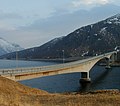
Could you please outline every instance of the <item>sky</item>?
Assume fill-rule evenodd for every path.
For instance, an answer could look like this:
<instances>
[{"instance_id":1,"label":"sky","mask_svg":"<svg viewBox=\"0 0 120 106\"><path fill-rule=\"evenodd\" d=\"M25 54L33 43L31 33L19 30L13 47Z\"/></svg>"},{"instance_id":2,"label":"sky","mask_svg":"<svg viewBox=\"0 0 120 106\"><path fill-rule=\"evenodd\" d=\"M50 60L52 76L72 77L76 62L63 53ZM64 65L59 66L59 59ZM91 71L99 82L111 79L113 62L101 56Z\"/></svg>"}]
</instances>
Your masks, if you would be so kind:
<instances>
[{"instance_id":1,"label":"sky","mask_svg":"<svg viewBox=\"0 0 120 106\"><path fill-rule=\"evenodd\" d=\"M10 42L18 44L24 48L29 48L39 46L57 37L65 36L75 30L83 26L94 23L114 15L120 13L120 0L0 0L0 36Z\"/></svg>"}]
</instances>

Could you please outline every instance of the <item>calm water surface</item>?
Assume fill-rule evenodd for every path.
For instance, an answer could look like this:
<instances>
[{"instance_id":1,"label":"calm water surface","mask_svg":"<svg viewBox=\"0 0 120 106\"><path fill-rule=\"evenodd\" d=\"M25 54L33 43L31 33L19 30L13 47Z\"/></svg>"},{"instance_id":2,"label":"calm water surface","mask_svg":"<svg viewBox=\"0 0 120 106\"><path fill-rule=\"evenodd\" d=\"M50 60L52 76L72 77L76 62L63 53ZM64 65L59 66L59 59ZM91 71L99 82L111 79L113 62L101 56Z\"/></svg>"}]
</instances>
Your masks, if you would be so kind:
<instances>
[{"instance_id":1,"label":"calm water surface","mask_svg":"<svg viewBox=\"0 0 120 106\"><path fill-rule=\"evenodd\" d=\"M0 60L0 67L1 69L10 68L14 68L18 67L16 68L23 67L31 67L44 66L57 64L59 63L52 62L48 62L34 61L22 61L18 60L20 61L12 60Z\"/></svg>"},{"instance_id":2,"label":"calm water surface","mask_svg":"<svg viewBox=\"0 0 120 106\"><path fill-rule=\"evenodd\" d=\"M37 88L48 91L48 92L52 92L52 93L56 92L60 93L61 92L70 92L89 91L95 90L112 89L120 89L120 69L119 67L115 67L109 70L106 70L105 67L97 66L96 66L91 70L90 74L92 82L89 84L81 86L79 83L80 77L80 73L76 73L68 74L58 75L45 77L33 79L31 80L21 81L21 83L31 87Z\"/></svg>"},{"instance_id":3,"label":"calm water surface","mask_svg":"<svg viewBox=\"0 0 120 106\"><path fill-rule=\"evenodd\" d=\"M29 80L21 81L19 82L21 83L28 86L35 88L37 88L48 91L49 92L68 92L90 90L94 90L109 89L120 89L120 67L113 67L112 69L108 70L106 70L104 66L94 66L92 70L91 69L90 74L92 82L90 84L81 86L79 83L80 77L80 73L76 73L68 74L58 75L45 77L37 78ZM36 61L38 62L30 61L20 61L16 62L15 60L11 61L12 60L0 60L0 68L15 68L16 66L19 67L30 67L41 66L57 64L58 63L48 62L44 62Z\"/></svg>"}]
</instances>

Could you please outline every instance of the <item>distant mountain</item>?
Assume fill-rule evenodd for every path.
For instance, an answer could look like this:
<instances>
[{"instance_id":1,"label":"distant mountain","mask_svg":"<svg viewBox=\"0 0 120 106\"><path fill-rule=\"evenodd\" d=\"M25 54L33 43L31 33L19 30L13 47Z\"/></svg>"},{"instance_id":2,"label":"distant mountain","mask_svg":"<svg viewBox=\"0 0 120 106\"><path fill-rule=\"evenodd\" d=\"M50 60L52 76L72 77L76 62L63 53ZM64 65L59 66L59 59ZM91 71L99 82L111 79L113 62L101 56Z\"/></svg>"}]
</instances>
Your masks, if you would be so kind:
<instances>
[{"instance_id":1,"label":"distant mountain","mask_svg":"<svg viewBox=\"0 0 120 106\"><path fill-rule=\"evenodd\" d=\"M9 42L2 38L0 38L0 55L6 54L9 53L16 51L24 50L22 49L24 48L22 48L18 45L17 44L13 44Z\"/></svg>"},{"instance_id":2,"label":"distant mountain","mask_svg":"<svg viewBox=\"0 0 120 106\"><path fill-rule=\"evenodd\" d=\"M94 24L88 25L80 28L71 33L66 36L60 37L61 38L56 38L50 41L39 47L32 48L18 52L19 58L32 59L39 59L58 58L62 58L63 54L63 49L64 51L64 56L67 57L73 57L92 56L97 55L108 52L113 51L116 46L120 46L120 14L118 14L116 15L101 21ZM11 58L9 57L15 58L15 53L11 53L13 54L4 55L3 57L4 57Z\"/></svg>"}]
</instances>

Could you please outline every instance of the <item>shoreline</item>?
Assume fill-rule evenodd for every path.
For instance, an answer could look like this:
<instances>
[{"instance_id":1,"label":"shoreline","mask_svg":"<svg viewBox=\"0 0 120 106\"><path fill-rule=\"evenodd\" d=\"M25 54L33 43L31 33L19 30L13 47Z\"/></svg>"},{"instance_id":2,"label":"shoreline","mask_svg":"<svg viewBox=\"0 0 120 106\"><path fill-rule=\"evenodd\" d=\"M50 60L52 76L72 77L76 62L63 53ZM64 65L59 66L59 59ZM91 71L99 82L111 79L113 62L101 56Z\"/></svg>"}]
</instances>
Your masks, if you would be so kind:
<instances>
[{"instance_id":1,"label":"shoreline","mask_svg":"<svg viewBox=\"0 0 120 106\"><path fill-rule=\"evenodd\" d=\"M120 67L120 63L110 63L110 66L113 67ZM106 66L106 63L100 63L97 65L102 66Z\"/></svg>"},{"instance_id":2,"label":"shoreline","mask_svg":"<svg viewBox=\"0 0 120 106\"><path fill-rule=\"evenodd\" d=\"M109 94L116 93L120 93L120 90L118 89L105 89L101 90L95 90L91 91L77 92L70 92L58 93L59 94L69 95L67 94L71 95L75 95L78 94L82 95L95 94L107 94L105 93ZM55 93L50 93L53 94Z\"/></svg>"}]
</instances>

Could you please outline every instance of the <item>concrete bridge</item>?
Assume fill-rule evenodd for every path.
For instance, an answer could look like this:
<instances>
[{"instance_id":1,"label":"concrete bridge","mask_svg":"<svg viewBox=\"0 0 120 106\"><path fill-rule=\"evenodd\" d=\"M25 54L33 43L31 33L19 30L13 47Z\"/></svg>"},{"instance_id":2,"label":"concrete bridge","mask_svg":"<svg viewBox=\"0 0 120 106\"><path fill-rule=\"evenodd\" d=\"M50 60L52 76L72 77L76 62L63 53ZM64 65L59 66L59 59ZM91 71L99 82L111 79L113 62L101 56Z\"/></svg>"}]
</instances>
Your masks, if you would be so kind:
<instances>
[{"instance_id":1,"label":"concrete bridge","mask_svg":"<svg viewBox=\"0 0 120 106\"><path fill-rule=\"evenodd\" d=\"M15 81L19 81L24 80L36 78L46 76L48 76L62 74L68 73L81 72L81 77L80 81L83 82L85 81L90 82L90 78L89 73L91 69L96 63L102 59L107 58L109 60L108 64L116 59L117 52L115 51L108 53L93 57L86 59L73 62L61 64L46 66L39 67L27 68L23 68L7 69L0 69L0 75L7 78L11 79Z\"/></svg>"}]
</instances>

